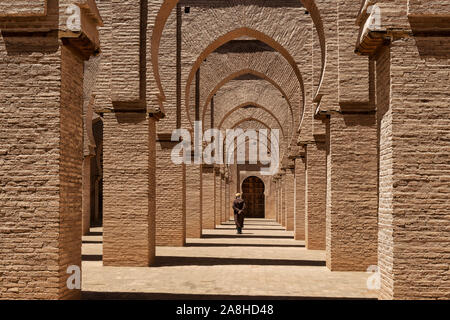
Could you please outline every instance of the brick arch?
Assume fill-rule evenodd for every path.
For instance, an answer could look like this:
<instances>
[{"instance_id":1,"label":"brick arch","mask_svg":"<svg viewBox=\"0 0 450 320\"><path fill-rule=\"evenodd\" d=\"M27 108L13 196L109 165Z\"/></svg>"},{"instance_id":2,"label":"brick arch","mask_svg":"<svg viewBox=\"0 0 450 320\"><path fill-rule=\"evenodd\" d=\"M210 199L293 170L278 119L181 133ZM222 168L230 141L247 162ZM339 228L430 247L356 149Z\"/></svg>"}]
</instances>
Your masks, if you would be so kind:
<instances>
[{"instance_id":1,"label":"brick arch","mask_svg":"<svg viewBox=\"0 0 450 320\"><path fill-rule=\"evenodd\" d=\"M224 44L230 41L243 36L249 36L263 42L277 51L287 60L292 67L296 75L302 89L303 101L305 101L304 86L302 75L295 61L288 51L279 43L269 36L259 31L245 27L242 27L229 32L221 36L207 46L198 57L192 67L186 82L185 95L185 108L189 122L192 124L189 111L190 93L191 85L197 71L204 60L215 50ZM302 114L305 107L302 105Z\"/></svg>"},{"instance_id":2,"label":"brick arch","mask_svg":"<svg viewBox=\"0 0 450 320\"><path fill-rule=\"evenodd\" d=\"M206 111L214 95L226 84L240 76L246 74L251 74L257 76L273 85L284 97L286 97L286 101L289 107L291 116L291 123L294 127L297 119L296 114L290 100L287 97L288 97L285 91L281 88L279 84L264 74L258 71L251 69L243 69L231 74L225 78L219 83L213 89L208 96L203 107L202 114L202 122L204 123ZM259 104L255 102L254 105L258 106Z\"/></svg>"},{"instance_id":3,"label":"brick arch","mask_svg":"<svg viewBox=\"0 0 450 320\"><path fill-rule=\"evenodd\" d=\"M159 49L162 36L165 25L171 13L180 0L164 0L161 5L160 9L156 15L152 33L151 44L151 60L155 81L159 92L157 95L159 106L161 111L164 111L163 103L166 99L163 88L159 71ZM325 74L326 66L326 42L323 21L315 0L297 0L308 10L318 35L321 52L321 71L319 84L317 88L316 96L318 95ZM245 35L254 37L258 40L259 35L254 36L258 31L244 27L231 32L223 36L219 37L216 41L222 42L226 40L226 36L237 31L238 35L234 38ZM188 78L188 83L192 82L195 73L203 60L210 52L199 56ZM294 68L297 68L295 61L290 58L290 62ZM189 101L189 89L186 92L186 101ZM286 50L273 39L275 45L281 47L280 49ZM249 32L241 32L246 30ZM190 111L187 109L188 115ZM266 42L260 39L259 40Z\"/></svg>"},{"instance_id":4,"label":"brick arch","mask_svg":"<svg viewBox=\"0 0 450 320\"><path fill-rule=\"evenodd\" d=\"M251 105L263 110L269 114L277 123L284 137L285 137L285 134L284 129L279 120L272 112L263 106L257 103L248 101L237 106L233 109L228 112L221 120L218 126L219 131L220 130L223 124L228 117L234 112L245 107L246 106Z\"/></svg>"},{"instance_id":5,"label":"brick arch","mask_svg":"<svg viewBox=\"0 0 450 320\"><path fill-rule=\"evenodd\" d=\"M254 104L263 106L271 112L282 126L286 137L286 142L291 143L294 138L298 122L295 122L296 118L292 115L291 110L285 98L282 97L282 93L270 83L262 79L250 82L246 81L230 82L224 85L222 90L218 91L215 101L215 127L218 123L231 110L235 109L237 105L243 105L250 101Z\"/></svg>"},{"instance_id":6,"label":"brick arch","mask_svg":"<svg viewBox=\"0 0 450 320\"><path fill-rule=\"evenodd\" d=\"M235 129L245 123L256 122L262 126L269 131L273 129L268 125L268 124L261 120L253 118L245 118L247 119L242 119L236 123L231 127L231 129ZM283 156L286 151L286 144L283 140L279 139L282 140L277 142L280 148L279 153L280 163ZM271 141L271 136L266 134L267 142L269 145L265 144L266 147L270 149ZM233 142L234 148L235 153L238 146L238 145ZM231 147L224 144L225 151L228 151L229 147ZM260 129L258 128L254 128L254 126L250 128L252 128L256 129ZM251 129L249 128L244 128L240 127L243 129ZM226 153L224 153L225 157ZM243 142L246 143L248 142Z\"/></svg>"},{"instance_id":7,"label":"brick arch","mask_svg":"<svg viewBox=\"0 0 450 320\"><path fill-rule=\"evenodd\" d=\"M200 114L205 108L209 107L209 103L214 94L229 80L247 76L267 80L277 87L287 99L293 110L298 114L298 106L304 105L302 98L302 90L305 89L305 94L307 94L309 88L302 88L296 78L295 73L288 62L279 52L268 51L260 52L247 52L228 54L219 54L213 53L201 64L200 81L201 94L200 96L201 106ZM193 101L190 101L190 112L194 111L194 106ZM297 121L300 115L296 114L295 116ZM300 65L302 68L307 66Z\"/></svg>"}]
</instances>

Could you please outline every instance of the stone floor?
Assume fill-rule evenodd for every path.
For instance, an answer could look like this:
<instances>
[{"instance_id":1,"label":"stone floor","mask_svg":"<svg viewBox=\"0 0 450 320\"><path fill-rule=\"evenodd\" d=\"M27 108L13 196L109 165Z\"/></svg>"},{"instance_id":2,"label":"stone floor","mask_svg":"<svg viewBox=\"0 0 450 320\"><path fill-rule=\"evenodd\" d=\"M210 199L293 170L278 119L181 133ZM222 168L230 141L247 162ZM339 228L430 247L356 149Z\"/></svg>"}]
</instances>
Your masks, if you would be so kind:
<instances>
[{"instance_id":1,"label":"stone floor","mask_svg":"<svg viewBox=\"0 0 450 320\"><path fill-rule=\"evenodd\" d=\"M273 220L255 219L247 219L243 235L236 235L232 222L219 226L214 230L205 230L202 239L188 239L186 247L157 247L157 266L145 268L121 267L102 267L102 228L92 228L89 236L83 237L83 279L82 284L84 299L102 299L106 298L121 299L303 299L326 298L376 298L376 292L367 290L366 283L369 274L362 272L330 272L325 265L325 251L306 250L303 241L294 241L292 232L288 232Z\"/></svg>"}]
</instances>

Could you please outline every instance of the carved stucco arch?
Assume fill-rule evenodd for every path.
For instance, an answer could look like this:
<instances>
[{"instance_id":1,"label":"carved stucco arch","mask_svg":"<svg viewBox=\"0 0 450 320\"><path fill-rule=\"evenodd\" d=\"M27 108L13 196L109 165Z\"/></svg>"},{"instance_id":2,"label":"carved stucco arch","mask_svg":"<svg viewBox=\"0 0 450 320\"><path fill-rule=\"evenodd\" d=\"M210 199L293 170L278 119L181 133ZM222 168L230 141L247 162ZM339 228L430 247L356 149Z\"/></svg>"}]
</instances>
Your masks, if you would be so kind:
<instances>
[{"instance_id":1,"label":"carved stucco arch","mask_svg":"<svg viewBox=\"0 0 450 320\"><path fill-rule=\"evenodd\" d=\"M151 41L151 61L153 69L153 72L159 92L157 95L159 105L161 110L164 110L163 103L166 100L159 72L159 50L161 39L165 25L171 13L180 0L164 0L155 18ZM316 91L316 96L318 95L324 78L326 67L326 60L327 52L325 34L323 23L320 12L316 4L315 0L298 0L308 10L316 29L319 41L321 52L321 74L319 84ZM194 66L189 77L188 84L192 81L194 75L203 60L210 52L207 53L200 56ZM246 27L237 30L237 35L233 39L244 35L253 36L252 34L257 31ZM226 42L226 35L217 39L216 41L222 44ZM186 104L189 100L189 88L186 89ZM206 50L212 50L209 46Z\"/></svg>"}]
</instances>

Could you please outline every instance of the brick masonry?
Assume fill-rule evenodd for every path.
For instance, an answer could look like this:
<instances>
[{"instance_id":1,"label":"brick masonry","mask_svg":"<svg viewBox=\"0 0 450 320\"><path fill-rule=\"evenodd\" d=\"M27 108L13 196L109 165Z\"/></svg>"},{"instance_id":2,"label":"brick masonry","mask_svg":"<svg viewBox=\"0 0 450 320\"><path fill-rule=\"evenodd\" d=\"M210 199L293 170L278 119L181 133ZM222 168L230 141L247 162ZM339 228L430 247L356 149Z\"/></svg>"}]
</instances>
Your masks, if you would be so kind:
<instances>
[{"instance_id":1,"label":"brick masonry","mask_svg":"<svg viewBox=\"0 0 450 320\"><path fill-rule=\"evenodd\" d=\"M187 164L186 167L186 237L191 238L200 238L202 233L202 187L201 166L194 164Z\"/></svg>"},{"instance_id":2,"label":"brick masonry","mask_svg":"<svg viewBox=\"0 0 450 320\"><path fill-rule=\"evenodd\" d=\"M286 192L286 199L285 197L286 205L285 203L286 209L286 230L289 231L294 231L294 212L295 208L294 204L295 198L294 199L295 183L294 179L295 177L295 169L293 168L289 168L287 169L286 170L286 178L285 182L286 184L285 188Z\"/></svg>"},{"instance_id":3,"label":"brick masonry","mask_svg":"<svg viewBox=\"0 0 450 320\"><path fill-rule=\"evenodd\" d=\"M324 250L325 248L326 195L326 152L325 143L321 142L315 142L317 143L307 145L306 178L306 201L307 201L305 214L306 218L305 231L305 240L307 249L316 250Z\"/></svg>"},{"instance_id":4,"label":"brick masonry","mask_svg":"<svg viewBox=\"0 0 450 320\"><path fill-rule=\"evenodd\" d=\"M154 122L142 113L109 113L104 115L104 166L103 195L104 216L103 223L103 264L109 266L148 266L153 262L155 253L154 248L155 243L154 214L148 194L153 191L149 180L150 172L150 162L151 131L149 127L149 122ZM128 141L124 145L123 141Z\"/></svg>"},{"instance_id":5,"label":"brick masonry","mask_svg":"<svg viewBox=\"0 0 450 320\"><path fill-rule=\"evenodd\" d=\"M341 114L333 113L328 121L327 132L327 196L326 219L326 253L327 267L333 271L366 271L369 266L377 265L377 204L378 200L377 191L377 133L375 112L354 114Z\"/></svg>"},{"instance_id":6,"label":"brick masonry","mask_svg":"<svg viewBox=\"0 0 450 320\"><path fill-rule=\"evenodd\" d=\"M177 144L169 140L164 136L158 140L157 134L156 147L156 246L184 246L186 239L186 164L179 165L172 162L171 157L172 148Z\"/></svg>"},{"instance_id":7,"label":"brick masonry","mask_svg":"<svg viewBox=\"0 0 450 320\"><path fill-rule=\"evenodd\" d=\"M305 240L305 192L306 194L305 185L305 158L295 158L295 201L294 224L294 238L297 240Z\"/></svg>"},{"instance_id":8,"label":"brick masonry","mask_svg":"<svg viewBox=\"0 0 450 320\"><path fill-rule=\"evenodd\" d=\"M215 179L214 168L210 166L204 165L202 167L202 225L203 229L215 229L215 217L214 213L215 201L214 195L215 193Z\"/></svg>"}]
</instances>

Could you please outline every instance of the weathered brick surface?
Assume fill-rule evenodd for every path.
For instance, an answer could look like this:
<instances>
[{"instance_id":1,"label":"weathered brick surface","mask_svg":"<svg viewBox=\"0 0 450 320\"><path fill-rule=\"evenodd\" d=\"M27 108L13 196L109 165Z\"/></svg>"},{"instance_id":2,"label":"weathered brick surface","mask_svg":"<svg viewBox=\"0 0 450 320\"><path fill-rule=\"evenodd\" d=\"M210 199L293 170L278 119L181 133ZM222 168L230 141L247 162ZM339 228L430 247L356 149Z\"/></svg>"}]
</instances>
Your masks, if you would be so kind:
<instances>
[{"instance_id":1,"label":"weathered brick surface","mask_svg":"<svg viewBox=\"0 0 450 320\"><path fill-rule=\"evenodd\" d=\"M215 204L215 200L214 196L215 192L215 176L213 167L203 165L202 168L202 229L215 229L215 217L214 212Z\"/></svg>"},{"instance_id":2,"label":"weathered brick surface","mask_svg":"<svg viewBox=\"0 0 450 320\"><path fill-rule=\"evenodd\" d=\"M366 271L369 266L377 264L377 203L378 199L377 190L377 134L375 113L363 114L341 114L333 113L328 121L327 134L327 197L326 220L326 255L327 267L333 271Z\"/></svg>"},{"instance_id":3,"label":"weathered brick surface","mask_svg":"<svg viewBox=\"0 0 450 320\"><path fill-rule=\"evenodd\" d=\"M171 159L171 152L176 143L165 140L157 140L156 143L156 246L184 246L186 239L186 165L182 165L174 164Z\"/></svg>"},{"instance_id":4,"label":"weathered brick surface","mask_svg":"<svg viewBox=\"0 0 450 320\"><path fill-rule=\"evenodd\" d=\"M294 224L294 238L297 240L305 240L305 191L306 184L305 173L305 164L306 160L303 156L303 158L295 158L295 201Z\"/></svg>"},{"instance_id":5,"label":"weathered brick surface","mask_svg":"<svg viewBox=\"0 0 450 320\"><path fill-rule=\"evenodd\" d=\"M325 143L318 142L313 144L308 144L306 148L307 153L306 170L306 211L305 213L306 217L305 234L306 248L313 250L324 250L325 246L326 194L326 152Z\"/></svg>"},{"instance_id":6,"label":"weathered brick surface","mask_svg":"<svg viewBox=\"0 0 450 320\"><path fill-rule=\"evenodd\" d=\"M450 219L448 190L450 169L448 130L450 122L448 117L450 84L448 59L426 55L422 55L414 39L400 40L381 52L377 60L377 77L380 87L378 101L380 134L379 217L379 262L382 280L380 298L449 298L450 286L448 275L448 268L450 257L447 249L449 244L448 227Z\"/></svg>"},{"instance_id":7,"label":"weathered brick surface","mask_svg":"<svg viewBox=\"0 0 450 320\"><path fill-rule=\"evenodd\" d=\"M215 178L214 189L214 206L215 226L220 225L221 221L221 208L222 210L221 203L221 182L220 173L216 167L215 169L215 173L214 180Z\"/></svg>"},{"instance_id":8,"label":"weathered brick surface","mask_svg":"<svg viewBox=\"0 0 450 320\"><path fill-rule=\"evenodd\" d=\"M286 173L284 170L281 177L281 206L280 204L281 212L281 225L284 227L286 227L287 219L287 214L286 199L287 195L286 190Z\"/></svg>"},{"instance_id":9,"label":"weathered brick surface","mask_svg":"<svg viewBox=\"0 0 450 320\"><path fill-rule=\"evenodd\" d=\"M294 229L294 212L295 206L294 202L295 200L294 195L295 185L294 181L295 173L295 169L291 168L287 168L289 169L286 169L286 178L285 182L286 184L285 188L286 192L286 199L285 197L286 205L286 230L289 231L293 231Z\"/></svg>"},{"instance_id":10,"label":"weathered brick surface","mask_svg":"<svg viewBox=\"0 0 450 320\"><path fill-rule=\"evenodd\" d=\"M150 165L151 148L154 144L149 122L154 122L142 113L106 113L104 117L104 144L103 217L103 265L120 266L148 266L154 259L154 212L148 195L153 192L149 178L152 169Z\"/></svg>"},{"instance_id":11,"label":"weathered brick surface","mask_svg":"<svg viewBox=\"0 0 450 320\"><path fill-rule=\"evenodd\" d=\"M25 54L14 53L16 40L20 40L22 50L27 49L27 44L38 43L45 45L46 39L38 38L8 38L0 37L0 51L2 66L0 73L0 116L2 124L0 128L1 153L0 158L1 169L0 178L1 191L0 202L0 297L10 299L38 298L42 299L73 298L79 297L79 290L68 290L66 285L68 265L81 265L81 173L82 151L82 85L83 71L81 58L64 46L52 52L32 52ZM5 47L5 41L9 43L10 47Z\"/></svg>"},{"instance_id":12,"label":"weathered brick surface","mask_svg":"<svg viewBox=\"0 0 450 320\"><path fill-rule=\"evenodd\" d=\"M201 165L189 164L186 167L186 237L191 238L200 238L202 233L202 188Z\"/></svg>"}]
</instances>

